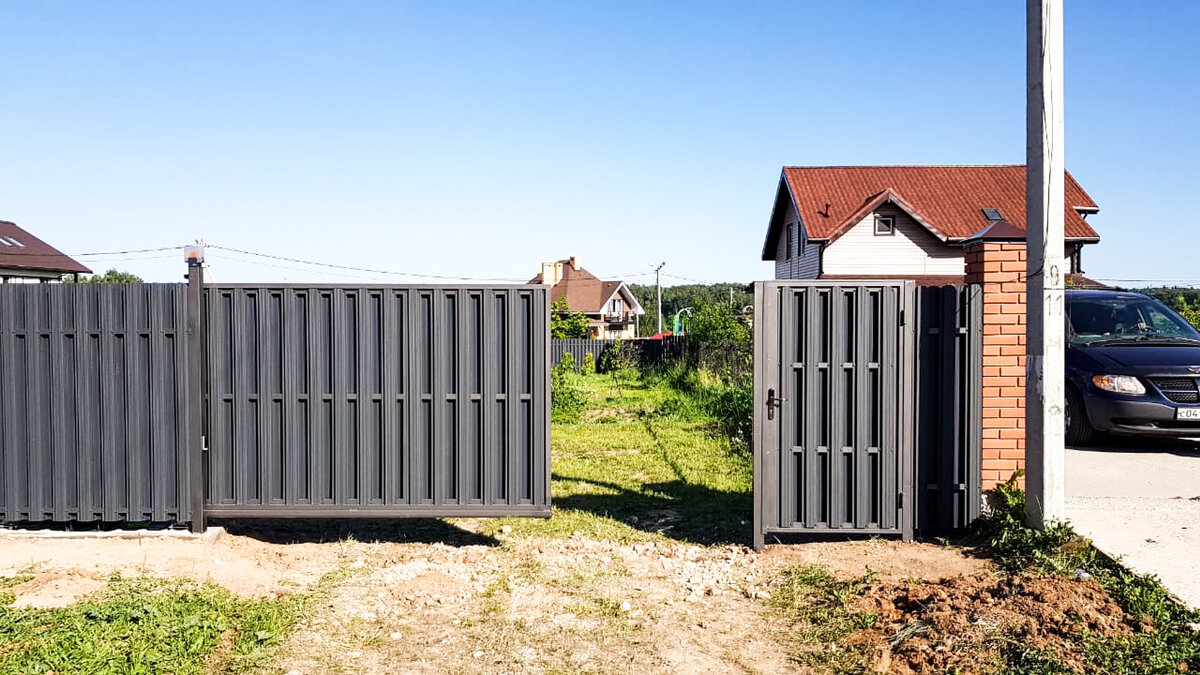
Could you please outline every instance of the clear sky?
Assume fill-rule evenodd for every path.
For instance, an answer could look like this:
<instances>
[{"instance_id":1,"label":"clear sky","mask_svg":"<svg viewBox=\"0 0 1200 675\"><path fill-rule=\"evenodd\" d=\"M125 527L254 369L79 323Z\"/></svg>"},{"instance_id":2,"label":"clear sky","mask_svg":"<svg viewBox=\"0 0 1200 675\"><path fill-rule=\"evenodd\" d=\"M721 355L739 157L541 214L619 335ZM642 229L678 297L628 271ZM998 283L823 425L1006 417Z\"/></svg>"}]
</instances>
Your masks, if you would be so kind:
<instances>
[{"instance_id":1,"label":"clear sky","mask_svg":"<svg viewBox=\"0 0 1200 675\"><path fill-rule=\"evenodd\" d=\"M0 213L69 254L179 246L198 238L229 248L417 275L524 280L536 275L540 262L575 255L594 273L646 283L651 264L666 261L666 282L770 279L773 268L758 258L782 165L1023 163L1024 159L1024 2L972 2L448 2L373 2L0 3ZM1200 173L1200 58L1195 34L1200 2L1066 2L1066 165L1102 208L1092 221L1103 241L1085 250L1084 271L1097 278L1200 281L1197 228L1188 211ZM417 281L423 279L326 270L210 249L216 281ZM179 279L183 269L179 251L80 259L99 271L114 266L159 282Z\"/></svg>"}]
</instances>

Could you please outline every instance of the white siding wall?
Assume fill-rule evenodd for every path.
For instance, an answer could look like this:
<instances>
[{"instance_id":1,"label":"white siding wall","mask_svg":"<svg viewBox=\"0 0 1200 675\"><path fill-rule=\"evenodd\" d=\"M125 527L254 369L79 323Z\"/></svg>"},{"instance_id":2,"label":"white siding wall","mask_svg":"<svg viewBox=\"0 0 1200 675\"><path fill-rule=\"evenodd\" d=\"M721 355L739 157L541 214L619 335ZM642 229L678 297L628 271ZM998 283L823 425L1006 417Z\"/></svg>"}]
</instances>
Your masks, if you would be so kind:
<instances>
[{"instance_id":1,"label":"white siding wall","mask_svg":"<svg viewBox=\"0 0 1200 675\"><path fill-rule=\"evenodd\" d=\"M900 209L886 204L862 220L834 242L826 246L823 252L823 275L965 275L965 262L962 248L946 246ZM895 231L893 235L874 235L875 214L895 217Z\"/></svg>"}]
</instances>

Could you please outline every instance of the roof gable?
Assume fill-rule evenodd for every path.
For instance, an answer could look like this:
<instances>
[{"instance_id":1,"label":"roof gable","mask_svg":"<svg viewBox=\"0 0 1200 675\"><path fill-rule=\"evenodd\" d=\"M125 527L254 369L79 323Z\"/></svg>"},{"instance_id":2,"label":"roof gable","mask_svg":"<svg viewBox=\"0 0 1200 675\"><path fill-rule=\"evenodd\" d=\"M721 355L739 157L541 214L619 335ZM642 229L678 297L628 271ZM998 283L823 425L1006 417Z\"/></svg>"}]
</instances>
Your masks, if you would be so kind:
<instances>
[{"instance_id":1,"label":"roof gable","mask_svg":"<svg viewBox=\"0 0 1200 675\"><path fill-rule=\"evenodd\" d=\"M957 241L967 238L989 224L980 209L995 208L1010 222L1021 229L1025 228L1025 165L997 165L993 166L886 166L784 167L779 190L791 198L810 240L828 241L838 236L881 203L890 202L902 208L942 241ZM1065 236L1069 239L1098 240L1099 236L1083 218L1079 212L1095 213L1098 207L1068 172L1066 178ZM781 224L776 223L778 214L773 214L762 259L773 259L774 242ZM775 212L779 210L781 195L777 194Z\"/></svg>"},{"instance_id":2,"label":"roof gable","mask_svg":"<svg viewBox=\"0 0 1200 675\"><path fill-rule=\"evenodd\" d=\"M42 272L71 273L88 273L92 271L11 222L0 220L0 268Z\"/></svg>"},{"instance_id":3,"label":"roof gable","mask_svg":"<svg viewBox=\"0 0 1200 675\"><path fill-rule=\"evenodd\" d=\"M645 312L624 282L615 280L603 281L581 267L576 267L570 258L562 261L562 279L552 286L550 293L551 303L564 298L570 311L592 314L604 313L610 300L619 292L639 315ZM538 284L544 283L540 274L527 283Z\"/></svg>"}]
</instances>

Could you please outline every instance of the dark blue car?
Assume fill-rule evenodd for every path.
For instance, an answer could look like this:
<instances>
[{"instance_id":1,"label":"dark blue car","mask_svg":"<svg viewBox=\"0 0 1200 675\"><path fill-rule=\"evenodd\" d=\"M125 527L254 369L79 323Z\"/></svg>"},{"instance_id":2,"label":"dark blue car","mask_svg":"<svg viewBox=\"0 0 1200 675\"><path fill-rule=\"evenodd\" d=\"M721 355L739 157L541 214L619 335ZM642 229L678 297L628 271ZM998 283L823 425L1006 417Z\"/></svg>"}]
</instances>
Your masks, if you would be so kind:
<instances>
[{"instance_id":1,"label":"dark blue car","mask_svg":"<svg viewBox=\"0 0 1200 675\"><path fill-rule=\"evenodd\" d=\"M1162 437L1200 436L1200 332L1162 303L1140 294L1110 291L1067 291L1066 298L1068 345L1066 351L1066 442L1071 445L1087 445L1100 432Z\"/></svg>"}]
</instances>

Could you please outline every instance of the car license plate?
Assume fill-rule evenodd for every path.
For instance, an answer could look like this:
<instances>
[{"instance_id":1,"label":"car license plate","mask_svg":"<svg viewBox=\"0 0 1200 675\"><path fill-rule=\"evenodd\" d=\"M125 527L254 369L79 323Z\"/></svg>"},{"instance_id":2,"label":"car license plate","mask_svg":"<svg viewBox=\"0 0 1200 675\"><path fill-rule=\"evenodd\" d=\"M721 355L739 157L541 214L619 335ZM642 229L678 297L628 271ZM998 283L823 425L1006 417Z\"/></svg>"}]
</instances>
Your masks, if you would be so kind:
<instances>
[{"instance_id":1,"label":"car license plate","mask_svg":"<svg viewBox=\"0 0 1200 675\"><path fill-rule=\"evenodd\" d=\"M1178 408L1176 411L1176 419L1181 420L1200 420L1200 408Z\"/></svg>"}]
</instances>

